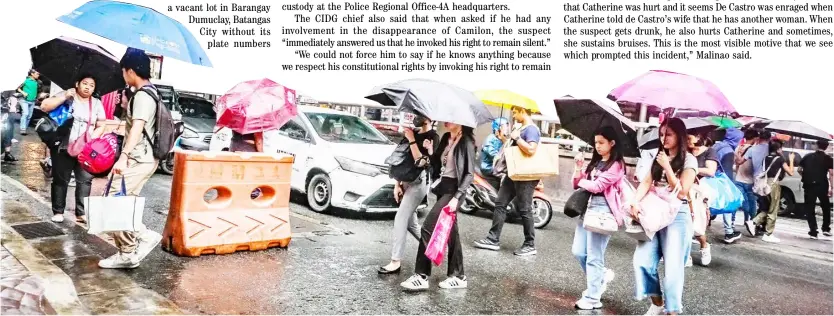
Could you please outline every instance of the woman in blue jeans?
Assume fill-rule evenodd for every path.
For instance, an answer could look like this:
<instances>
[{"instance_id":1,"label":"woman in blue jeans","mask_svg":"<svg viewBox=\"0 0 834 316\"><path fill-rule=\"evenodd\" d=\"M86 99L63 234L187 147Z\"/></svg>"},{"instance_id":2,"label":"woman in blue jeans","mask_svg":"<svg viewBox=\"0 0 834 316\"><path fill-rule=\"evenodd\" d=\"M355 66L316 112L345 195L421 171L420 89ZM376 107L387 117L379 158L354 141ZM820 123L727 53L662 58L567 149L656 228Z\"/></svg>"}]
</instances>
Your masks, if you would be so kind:
<instances>
[{"instance_id":1,"label":"woman in blue jeans","mask_svg":"<svg viewBox=\"0 0 834 316\"><path fill-rule=\"evenodd\" d=\"M691 248L691 240L694 233L692 223L692 213L686 200L690 188L694 182L698 167L697 159L687 151L687 137L685 124L679 119L673 118L664 122L660 128L660 139L663 147L652 166L650 174L642 181L632 201L640 201L651 189L672 191L677 186L680 190L677 196L683 202L672 223L656 233L653 239L639 242L635 251L633 261L635 272L636 299L644 299L647 295L653 303L645 315L658 315L662 314L677 315L683 311L682 300L685 276L685 262ZM664 257L665 278L661 284L658 272L660 257ZM631 216L636 219L640 208L635 204L631 204ZM642 210L650 212L654 210Z\"/></svg>"},{"instance_id":2,"label":"woman in blue jeans","mask_svg":"<svg viewBox=\"0 0 834 316\"><path fill-rule=\"evenodd\" d=\"M573 177L574 187L586 190L592 194L585 213L611 213L621 226L625 215L621 210L620 205L625 168L621 146L614 128L607 126L595 132L595 149L591 160L586 169L582 170L584 159L578 159ZM575 308L582 310L589 310L602 308L601 297L607 286L614 279L615 273L610 269L606 269L604 258L606 248L611 236L586 230L582 221L583 215L575 230L572 248L572 252L577 259L586 277L587 289L582 293L582 297L575 303Z\"/></svg>"}]
</instances>

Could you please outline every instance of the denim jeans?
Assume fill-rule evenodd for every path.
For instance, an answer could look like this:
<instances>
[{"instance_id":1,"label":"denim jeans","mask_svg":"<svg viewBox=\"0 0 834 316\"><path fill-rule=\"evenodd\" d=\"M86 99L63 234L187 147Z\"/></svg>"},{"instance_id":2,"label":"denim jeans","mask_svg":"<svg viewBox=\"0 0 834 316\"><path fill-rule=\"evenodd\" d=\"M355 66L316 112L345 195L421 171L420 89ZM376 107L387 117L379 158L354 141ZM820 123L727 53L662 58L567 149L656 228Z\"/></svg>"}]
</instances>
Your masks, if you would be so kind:
<instances>
[{"instance_id":1,"label":"denim jeans","mask_svg":"<svg viewBox=\"0 0 834 316\"><path fill-rule=\"evenodd\" d=\"M34 108L34 101L19 100L20 111L21 115L20 120L20 129L23 133L27 130L28 126L33 114Z\"/></svg>"},{"instance_id":2,"label":"denim jeans","mask_svg":"<svg viewBox=\"0 0 834 316\"><path fill-rule=\"evenodd\" d=\"M728 213L722 214L723 219L724 231L725 235L729 235L734 233L735 231L733 225L735 217L735 212L731 212L733 213Z\"/></svg>"},{"instance_id":3,"label":"denim jeans","mask_svg":"<svg viewBox=\"0 0 834 316\"><path fill-rule=\"evenodd\" d=\"M742 205L742 209L744 212L744 222L749 221L757 215L757 204L758 196L754 193L753 188L753 184L742 183L740 182L735 182L737 186L744 196L744 201Z\"/></svg>"},{"instance_id":4,"label":"denim jeans","mask_svg":"<svg viewBox=\"0 0 834 316\"><path fill-rule=\"evenodd\" d=\"M580 220L575 230L572 248L572 252L579 262L581 268L586 275L587 290L583 298L589 302L596 303L600 301L605 272L605 266L604 255L611 236L587 231L584 229L583 222ZM594 212L611 213L606 201L603 196L592 196L586 212Z\"/></svg>"},{"instance_id":5,"label":"denim jeans","mask_svg":"<svg viewBox=\"0 0 834 316\"><path fill-rule=\"evenodd\" d=\"M648 296L664 298L666 311L679 313L683 311L682 300L685 277L685 262L691 249L691 239L694 233L691 214L688 204L683 204L672 223L658 232L652 240L639 242L634 253L633 264L635 275L635 294L637 299L641 300ZM658 266L661 255L664 259L664 266L665 270L662 290L658 272Z\"/></svg>"}]
</instances>

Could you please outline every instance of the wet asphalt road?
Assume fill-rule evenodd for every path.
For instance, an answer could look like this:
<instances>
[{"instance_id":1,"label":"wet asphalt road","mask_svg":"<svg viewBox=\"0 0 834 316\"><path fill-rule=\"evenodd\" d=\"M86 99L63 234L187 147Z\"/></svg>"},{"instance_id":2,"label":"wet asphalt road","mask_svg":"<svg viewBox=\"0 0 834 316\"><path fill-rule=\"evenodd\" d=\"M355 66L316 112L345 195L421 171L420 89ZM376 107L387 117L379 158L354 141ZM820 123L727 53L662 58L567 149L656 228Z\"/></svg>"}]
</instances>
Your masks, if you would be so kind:
<instances>
[{"instance_id":1,"label":"wet asphalt road","mask_svg":"<svg viewBox=\"0 0 834 316\"><path fill-rule=\"evenodd\" d=\"M291 204L291 211L325 222L350 233L294 238L288 248L195 258L181 258L156 249L140 267L127 273L134 281L167 297L188 313L238 314L574 314L573 304L585 287L585 279L570 251L575 221L558 213L549 226L537 232L538 255L526 258L515 257L511 253L523 240L520 224L509 224L505 227L501 251L495 252L473 249L471 242L484 236L490 224L487 213L474 216L461 214L459 224L464 244L464 260L470 288L463 290L440 290L434 285L445 276L445 264L435 269L430 292L414 294L401 292L398 284L412 272L417 245L414 239L409 240L402 274L398 276L378 276L375 271L378 266L387 263L390 253L390 238L393 214L367 215L341 211L331 215L316 214L301 204ZM714 233L712 238L713 262L709 267L698 266L699 256L694 250L695 267L687 268L684 306L686 314L834 314L832 306L832 261L812 259L757 247L755 241L745 237L735 245L723 245ZM633 301L632 253L636 242L624 235L616 235L610 240L605 263L618 274L603 297L604 309L596 313L611 314L643 314L649 303ZM36 160L41 154L34 143L24 143L22 160L14 165L3 164L3 172L48 198L48 182L44 181ZM151 229L162 231L166 218L171 176L155 175L142 192L147 197L145 221ZM39 212L49 212L46 206L39 206Z\"/></svg>"}]
</instances>

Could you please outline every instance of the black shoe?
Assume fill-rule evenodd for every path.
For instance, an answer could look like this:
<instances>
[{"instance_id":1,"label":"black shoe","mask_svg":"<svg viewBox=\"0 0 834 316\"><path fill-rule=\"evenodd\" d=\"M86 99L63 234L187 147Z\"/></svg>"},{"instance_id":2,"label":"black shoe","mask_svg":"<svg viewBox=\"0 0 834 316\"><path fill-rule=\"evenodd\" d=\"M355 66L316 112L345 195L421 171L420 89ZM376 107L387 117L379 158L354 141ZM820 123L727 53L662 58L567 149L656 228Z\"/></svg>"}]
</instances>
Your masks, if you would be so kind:
<instances>
[{"instance_id":1,"label":"black shoe","mask_svg":"<svg viewBox=\"0 0 834 316\"><path fill-rule=\"evenodd\" d=\"M388 270L384 268L386 267L379 267L377 271L380 275L399 274L401 271L401 266L396 269L392 270Z\"/></svg>"},{"instance_id":2,"label":"black shoe","mask_svg":"<svg viewBox=\"0 0 834 316\"><path fill-rule=\"evenodd\" d=\"M45 176L48 178L52 176L51 174L52 168L45 160L43 160L39 163L43 171Z\"/></svg>"},{"instance_id":3,"label":"black shoe","mask_svg":"<svg viewBox=\"0 0 834 316\"><path fill-rule=\"evenodd\" d=\"M491 241L491 240L484 238L485 239L478 240L473 243L476 248L490 250L496 251L500 249L500 247L499 243Z\"/></svg>"},{"instance_id":4,"label":"black shoe","mask_svg":"<svg viewBox=\"0 0 834 316\"><path fill-rule=\"evenodd\" d=\"M736 231L731 234L726 234L724 238L724 242L728 244L730 244L734 242L740 238L741 237L741 233Z\"/></svg>"},{"instance_id":5,"label":"black shoe","mask_svg":"<svg viewBox=\"0 0 834 316\"><path fill-rule=\"evenodd\" d=\"M532 246L522 246L522 247L514 252L514 255L519 256L526 256L535 255L537 254L537 250Z\"/></svg>"},{"instance_id":6,"label":"black shoe","mask_svg":"<svg viewBox=\"0 0 834 316\"><path fill-rule=\"evenodd\" d=\"M3 159L3 161L8 162L14 162L18 161L18 159L11 155L11 154L7 152L4 156Z\"/></svg>"}]
</instances>

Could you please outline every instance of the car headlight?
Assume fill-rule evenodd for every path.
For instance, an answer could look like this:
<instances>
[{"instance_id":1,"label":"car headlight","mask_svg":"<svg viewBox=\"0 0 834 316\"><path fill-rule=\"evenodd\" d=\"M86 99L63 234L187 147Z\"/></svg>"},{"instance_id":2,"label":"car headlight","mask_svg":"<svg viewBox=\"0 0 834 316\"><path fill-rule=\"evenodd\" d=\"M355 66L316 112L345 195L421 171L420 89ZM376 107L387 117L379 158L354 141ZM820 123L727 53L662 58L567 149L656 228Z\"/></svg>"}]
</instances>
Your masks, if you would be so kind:
<instances>
[{"instance_id":1,"label":"car headlight","mask_svg":"<svg viewBox=\"0 0 834 316\"><path fill-rule=\"evenodd\" d=\"M374 177L381 174L380 170L376 167L369 164L343 157L335 157L341 168L347 171L361 174L369 176Z\"/></svg>"},{"instance_id":2,"label":"car headlight","mask_svg":"<svg viewBox=\"0 0 834 316\"><path fill-rule=\"evenodd\" d=\"M186 127L183 131L183 133L181 136L184 138L196 138L200 136L195 132L194 131L187 128Z\"/></svg>"}]
</instances>

